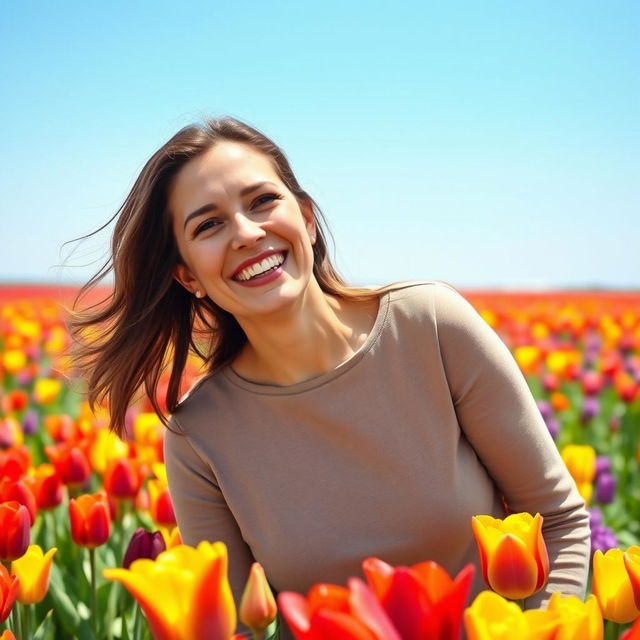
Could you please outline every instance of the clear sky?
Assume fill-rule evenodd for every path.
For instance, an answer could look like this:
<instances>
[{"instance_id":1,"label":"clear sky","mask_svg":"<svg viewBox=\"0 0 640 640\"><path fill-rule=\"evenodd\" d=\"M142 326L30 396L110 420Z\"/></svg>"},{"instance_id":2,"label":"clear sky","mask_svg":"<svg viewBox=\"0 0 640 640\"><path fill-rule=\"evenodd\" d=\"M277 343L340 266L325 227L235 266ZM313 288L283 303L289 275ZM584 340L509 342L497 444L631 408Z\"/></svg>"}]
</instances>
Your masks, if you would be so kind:
<instances>
[{"instance_id":1,"label":"clear sky","mask_svg":"<svg viewBox=\"0 0 640 640\"><path fill-rule=\"evenodd\" d=\"M179 128L206 115L233 115L259 128L284 148L303 186L321 205L335 237L338 267L351 282L369 284L405 279L440 279L462 287L608 286L640 289L640 1L568 0L445 2L320 2L120 1L100 2L0 1L0 101L1 107L0 202L1 226L0 281L84 281L98 265L79 266L100 259L108 244L109 232L80 245L72 255L63 242L96 229L114 214L146 159Z\"/></svg>"}]
</instances>

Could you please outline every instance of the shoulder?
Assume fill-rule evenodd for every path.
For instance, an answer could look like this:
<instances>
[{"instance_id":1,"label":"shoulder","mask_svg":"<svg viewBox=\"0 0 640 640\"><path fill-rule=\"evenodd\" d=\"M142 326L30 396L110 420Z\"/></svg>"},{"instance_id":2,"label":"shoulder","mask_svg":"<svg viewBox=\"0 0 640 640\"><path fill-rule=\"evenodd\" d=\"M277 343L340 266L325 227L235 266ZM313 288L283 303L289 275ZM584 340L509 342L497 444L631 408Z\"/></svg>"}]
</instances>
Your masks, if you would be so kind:
<instances>
[{"instance_id":1,"label":"shoulder","mask_svg":"<svg viewBox=\"0 0 640 640\"><path fill-rule=\"evenodd\" d=\"M418 281L408 281L394 283L382 288L383 292L388 295L389 302L394 311L413 317L429 316L435 322L440 315L461 306L470 306L460 292L452 285L444 281L436 280L422 280Z\"/></svg>"}]
</instances>

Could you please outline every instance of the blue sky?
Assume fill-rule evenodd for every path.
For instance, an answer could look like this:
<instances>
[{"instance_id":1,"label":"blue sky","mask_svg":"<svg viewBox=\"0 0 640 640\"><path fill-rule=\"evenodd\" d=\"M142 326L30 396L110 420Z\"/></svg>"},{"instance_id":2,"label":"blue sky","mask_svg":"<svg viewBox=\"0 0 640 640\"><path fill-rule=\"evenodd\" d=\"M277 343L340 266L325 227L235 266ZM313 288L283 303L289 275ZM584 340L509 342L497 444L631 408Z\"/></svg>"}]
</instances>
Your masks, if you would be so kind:
<instances>
[{"instance_id":1,"label":"blue sky","mask_svg":"<svg viewBox=\"0 0 640 640\"><path fill-rule=\"evenodd\" d=\"M462 287L531 288L553 286L640 288L640 3L633 1L423 2L224 2L34 2L2 3L0 18L0 97L2 101L0 172L0 206L3 234L0 281L85 281L96 268L108 245L108 232L78 246L73 254L62 243L100 227L117 210L146 159L179 128L206 115L233 115L261 129L284 148L302 184L321 205L335 238L338 267L351 282L369 284L405 279L440 279Z\"/></svg>"}]
</instances>

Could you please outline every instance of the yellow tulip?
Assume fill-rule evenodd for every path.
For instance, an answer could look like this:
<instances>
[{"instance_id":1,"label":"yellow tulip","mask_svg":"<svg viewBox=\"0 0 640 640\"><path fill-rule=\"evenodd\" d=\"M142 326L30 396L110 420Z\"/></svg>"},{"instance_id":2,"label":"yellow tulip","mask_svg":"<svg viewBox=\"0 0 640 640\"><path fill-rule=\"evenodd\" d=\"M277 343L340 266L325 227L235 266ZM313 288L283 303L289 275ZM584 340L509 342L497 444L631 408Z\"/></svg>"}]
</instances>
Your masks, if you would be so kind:
<instances>
[{"instance_id":1,"label":"yellow tulip","mask_svg":"<svg viewBox=\"0 0 640 640\"><path fill-rule=\"evenodd\" d=\"M576 483L579 492L586 504L590 503L593 487L593 481L596 471L596 453L594 448L588 445L575 445L571 444L566 446L562 450L561 455L571 475Z\"/></svg>"},{"instance_id":2,"label":"yellow tulip","mask_svg":"<svg viewBox=\"0 0 640 640\"><path fill-rule=\"evenodd\" d=\"M144 559L135 560L128 569L106 569L103 574L106 579L120 581L138 601L147 618L155 640L230 640L236 628L236 610L227 576L228 559L226 546L220 542L213 543L201 542L197 548L180 545L159 554L155 561Z\"/></svg>"},{"instance_id":3,"label":"yellow tulip","mask_svg":"<svg viewBox=\"0 0 640 640\"><path fill-rule=\"evenodd\" d=\"M553 612L536 610L523 612L518 605L505 599L493 591L483 591L476 598L471 606L464 612L464 622L468 640L511 640L515 638L519 640L554 640L559 618L557 614Z\"/></svg>"},{"instance_id":4,"label":"yellow tulip","mask_svg":"<svg viewBox=\"0 0 640 640\"><path fill-rule=\"evenodd\" d=\"M548 611L556 612L560 619L560 628L555 640L602 640L604 636L604 627L600 607L596 598L592 593L584 602L575 596L563 596L558 591L552 594L547 607Z\"/></svg>"},{"instance_id":5,"label":"yellow tulip","mask_svg":"<svg viewBox=\"0 0 640 640\"><path fill-rule=\"evenodd\" d=\"M55 547L44 553L41 547L37 545L30 545L24 555L18 559L13 561L11 567L11 572L18 577L19 581L17 600L23 604L33 604L41 602L47 594L49 584L50 572L53 556L58 551Z\"/></svg>"},{"instance_id":6,"label":"yellow tulip","mask_svg":"<svg viewBox=\"0 0 640 640\"><path fill-rule=\"evenodd\" d=\"M25 367L27 363L27 358L25 353L20 349L9 349L2 354L2 365L6 372L13 374L17 373Z\"/></svg>"},{"instance_id":7,"label":"yellow tulip","mask_svg":"<svg viewBox=\"0 0 640 640\"><path fill-rule=\"evenodd\" d=\"M635 606L633 589L629 576L625 567L623 550L618 549L611 549L604 553L597 549L593 558L593 577L592 590L598 601L604 618L617 623L628 623L640 615L640 611Z\"/></svg>"},{"instance_id":8,"label":"yellow tulip","mask_svg":"<svg viewBox=\"0 0 640 640\"><path fill-rule=\"evenodd\" d=\"M522 599L537 593L545 584L548 578L549 568L548 556L542 533L542 516L537 513L535 517L528 513L510 514L504 521L485 515L473 516L472 527L479 550L482 573L486 584L499 594L511 599Z\"/></svg>"},{"instance_id":9,"label":"yellow tulip","mask_svg":"<svg viewBox=\"0 0 640 640\"><path fill-rule=\"evenodd\" d=\"M35 382L33 392L33 396L36 402L42 405L50 405L56 401L62 389L62 383L59 379L45 378L38 378Z\"/></svg>"},{"instance_id":10,"label":"yellow tulip","mask_svg":"<svg viewBox=\"0 0 640 640\"><path fill-rule=\"evenodd\" d=\"M640 608L640 546L635 545L628 548L626 552L623 554L624 562L630 581L634 595L636 607Z\"/></svg>"}]
</instances>

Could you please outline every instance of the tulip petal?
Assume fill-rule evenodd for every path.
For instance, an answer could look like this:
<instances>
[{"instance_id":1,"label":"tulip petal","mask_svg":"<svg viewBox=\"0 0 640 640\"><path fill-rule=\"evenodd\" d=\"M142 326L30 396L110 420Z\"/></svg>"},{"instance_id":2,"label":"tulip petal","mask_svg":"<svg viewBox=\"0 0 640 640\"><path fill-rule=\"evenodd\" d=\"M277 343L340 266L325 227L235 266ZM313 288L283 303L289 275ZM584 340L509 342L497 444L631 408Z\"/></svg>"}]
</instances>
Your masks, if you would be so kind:
<instances>
[{"instance_id":1,"label":"tulip petal","mask_svg":"<svg viewBox=\"0 0 640 640\"><path fill-rule=\"evenodd\" d=\"M527 629L523 613L517 605L506 600L498 594L491 591L483 591L476 598L471 606L464 613L464 623L467 634L469 640L512 640L516 638L524 640L527 636Z\"/></svg>"},{"instance_id":2,"label":"tulip petal","mask_svg":"<svg viewBox=\"0 0 640 640\"><path fill-rule=\"evenodd\" d=\"M508 533L501 540L493 555L489 558L488 577L491 588L505 597L512 599L520 599L528 597L534 593L538 580L538 568L535 560L531 555L523 542L518 538Z\"/></svg>"},{"instance_id":3,"label":"tulip petal","mask_svg":"<svg viewBox=\"0 0 640 640\"><path fill-rule=\"evenodd\" d=\"M311 621L312 628L318 632L319 637L325 640L377 640L375 636L362 622L347 614L327 609L322 609L313 613Z\"/></svg>"},{"instance_id":4,"label":"tulip petal","mask_svg":"<svg viewBox=\"0 0 640 640\"><path fill-rule=\"evenodd\" d=\"M425 637L422 627L431 609L431 605L428 597L421 585L408 567L396 567L391 585L382 603L393 624L404 640L421 640Z\"/></svg>"},{"instance_id":5,"label":"tulip petal","mask_svg":"<svg viewBox=\"0 0 640 640\"><path fill-rule=\"evenodd\" d=\"M632 588L634 596L635 606L640 610L640 553L635 552L634 549L638 549L638 547L632 547L623 554L624 563Z\"/></svg>"},{"instance_id":6,"label":"tulip petal","mask_svg":"<svg viewBox=\"0 0 640 640\"><path fill-rule=\"evenodd\" d=\"M285 591L280 593L277 597L278 606L285 619L296 639L301 640L323 640L311 633L311 611L306 599L298 593Z\"/></svg>"},{"instance_id":7,"label":"tulip petal","mask_svg":"<svg viewBox=\"0 0 640 640\"><path fill-rule=\"evenodd\" d=\"M383 600L390 586L394 572L394 568L386 562L374 557L371 557L364 560L362 565L363 571L369 585L377 596L378 600Z\"/></svg>"},{"instance_id":8,"label":"tulip petal","mask_svg":"<svg viewBox=\"0 0 640 640\"><path fill-rule=\"evenodd\" d=\"M377 640L401 640L400 636L371 589L367 587L363 581L357 578L349 579L350 601L351 609L355 616L365 624L374 634Z\"/></svg>"}]
</instances>

